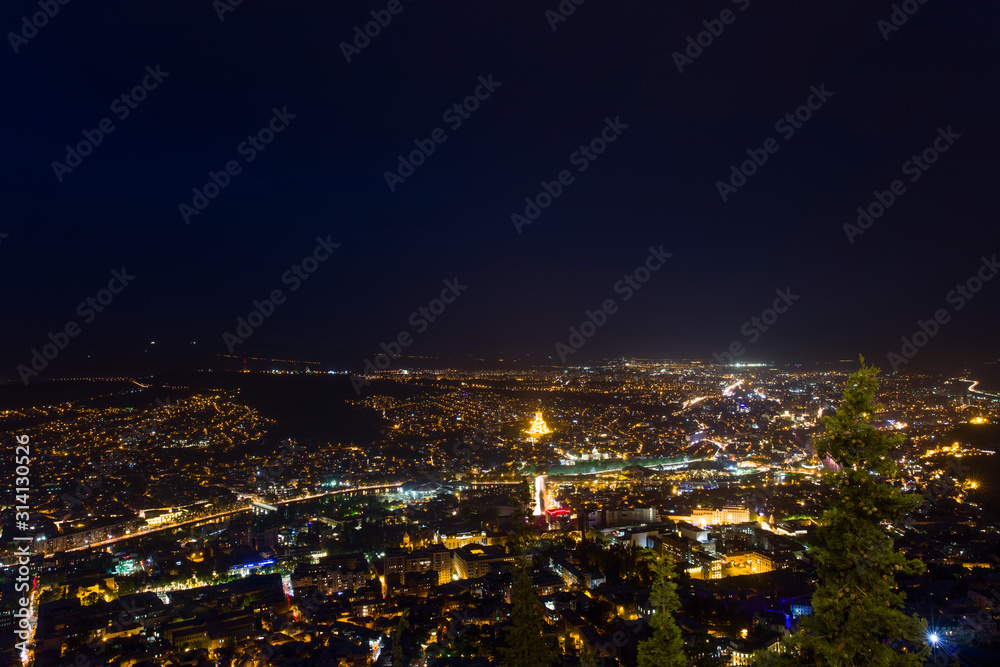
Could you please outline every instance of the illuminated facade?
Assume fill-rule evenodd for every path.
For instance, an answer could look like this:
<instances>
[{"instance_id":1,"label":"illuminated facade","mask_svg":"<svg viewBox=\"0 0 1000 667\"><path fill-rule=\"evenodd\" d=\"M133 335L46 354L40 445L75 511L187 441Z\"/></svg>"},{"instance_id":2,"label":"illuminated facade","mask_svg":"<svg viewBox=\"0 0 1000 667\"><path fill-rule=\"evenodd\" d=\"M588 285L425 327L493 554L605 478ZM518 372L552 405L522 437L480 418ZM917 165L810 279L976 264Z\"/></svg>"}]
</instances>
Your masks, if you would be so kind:
<instances>
[{"instance_id":1,"label":"illuminated facade","mask_svg":"<svg viewBox=\"0 0 1000 667\"><path fill-rule=\"evenodd\" d=\"M537 411L533 420L526 432L529 442L537 442L540 437L551 433L552 432L545 422L541 411Z\"/></svg>"},{"instance_id":2,"label":"illuminated facade","mask_svg":"<svg viewBox=\"0 0 1000 667\"><path fill-rule=\"evenodd\" d=\"M732 505L727 505L720 510L708 508L708 509L699 508L692 510L688 520L692 523L704 526L711 525L725 525L743 523L750 521L749 511L743 507Z\"/></svg>"}]
</instances>

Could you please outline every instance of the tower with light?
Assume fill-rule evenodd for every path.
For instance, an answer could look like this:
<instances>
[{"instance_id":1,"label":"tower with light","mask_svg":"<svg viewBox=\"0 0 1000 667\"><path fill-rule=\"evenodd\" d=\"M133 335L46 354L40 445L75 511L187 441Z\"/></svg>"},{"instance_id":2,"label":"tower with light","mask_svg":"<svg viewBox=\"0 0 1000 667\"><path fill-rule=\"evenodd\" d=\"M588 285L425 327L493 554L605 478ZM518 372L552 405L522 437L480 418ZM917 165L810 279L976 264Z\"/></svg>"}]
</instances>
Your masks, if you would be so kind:
<instances>
[{"instance_id":1,"label":"tower with light","mask_svg":"<svg viewBox=\"0 0 1000 667\"><path fill-rule=\"evenodd\" d=\"M534 443L538 442L539 438L552 432L545 422L541 410L535 412L534 418L526 432L529 442Z\"/></svg>"}]
</instances>

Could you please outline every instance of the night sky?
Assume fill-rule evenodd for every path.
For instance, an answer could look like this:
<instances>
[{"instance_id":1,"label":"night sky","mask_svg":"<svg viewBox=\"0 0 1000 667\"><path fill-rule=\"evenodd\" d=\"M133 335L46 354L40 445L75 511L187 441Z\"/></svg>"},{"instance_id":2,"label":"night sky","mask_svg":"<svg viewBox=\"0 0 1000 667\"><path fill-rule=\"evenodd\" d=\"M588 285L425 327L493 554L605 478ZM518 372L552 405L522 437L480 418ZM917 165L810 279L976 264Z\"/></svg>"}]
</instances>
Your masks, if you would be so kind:
<instances>
[{"instance_id":1,"label":"night sky","mask_svg":"<svg viewBox=\"0 0 1000 667\"><path fill-rule=\"evenodd\" d=\"M602 326L564 361L574 364L623 355L710 359L739 341L739 361L815 361L867 357L888 368L887 354L941 308L948 317L905 370L924 360L996 360L1000 280L991 281L962 306L951 291L1000 250L997 215L1000 6L990 2L911 1L895 15L891 2L767 3L758 0L676 3L589 1L579 4L548 2L260 2L67 2L36 31L21 20L40 11L38 1L11 0L2 7L5 202L0 247L4 324L0 376L19 381L17 367L72 322L80 330L32 382L105 369L139 372L150 359L196 359L222 353L318 361L354 372L403 331L411 337L405 354L459 361L563 363L555 347L609 298L615 307ZM284 299L244 343L222 338L276 289ZM898 179L905 190L867 230L845 230L872 201ZM284 273L314 254L318 237L340 245L297 287ZM512 222L549 182L552 190L565 169L563 192L528 225ZM97 314L77 305L97 295L122 268L135 277ZM619 282L661 248L669 256L630 297ZM464 288L433 322L410 318L456 279ZM786 288L797 298L763 333L743 324L761 315ZM768 159L723 201L719 184L753 154ZM211 178L229 182L196 216L180 211ZM418 144L435 148L405 180L386 177ZM66 150L95 135L105 118L114 128L74 168ZM356 27L373 21L372 12L389 23L355 49ZM281 129L261 151L243 143L270 123ZM935 144L948 148L923 170L905 163ZM615 139L591 159L578 151L603 133ZM445 113L468 98L473 111ZM777 122L798 109L803 122Z\"/></svg>"}]
</instances>

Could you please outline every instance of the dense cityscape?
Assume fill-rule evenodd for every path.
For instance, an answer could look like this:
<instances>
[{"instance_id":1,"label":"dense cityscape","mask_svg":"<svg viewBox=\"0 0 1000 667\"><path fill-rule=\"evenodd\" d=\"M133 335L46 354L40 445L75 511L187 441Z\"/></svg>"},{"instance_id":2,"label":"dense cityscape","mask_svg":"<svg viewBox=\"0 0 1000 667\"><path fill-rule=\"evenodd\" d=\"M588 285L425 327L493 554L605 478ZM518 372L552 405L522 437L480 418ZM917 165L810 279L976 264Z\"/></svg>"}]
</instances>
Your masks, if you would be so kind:
<instances>
[{"instance_id":1,"label":"dense cityscape","mask_svg":"<svg viewBox=\"0 0 1000 667\"><path fill-rule=\"evenodd\" d=\"M758 652L776 651L812 609L817 521L830 503L828 476L839 464L817 454L813 441L838 404L853 363L790 367L625 359L587 367L494 371L405 369L362 376L368 388L355 396L342 391L352 375L291 370L191 374L185 381L150 378L76 379L63 383L81 398L2 410L1 427L30 445L31 509L27 517L5 499L3 611L6 664L63 665L295 665L307 660L344 665L494 664L512 623L513 563L526 561L553 655L568 665L595 655L611 665L635 665L639 644L650 637L651 553L673 561L681 609L675 614L690 664L748 664ZM923 500L901 523L886 526L900 551L927 564L926 574L898 578L907 611L928 620L936 648L971 664L989 664L997 641L996 567L1000 544L988 488L1000 398L966 377L900 374L881 377L876 429L904 437L892 455L901 473L891 483ZM301 390L343 396L329 418L348 414L371 425L369 436L334 439L285 423L257 387L272 383L274 395ZM24 559L8 535L32 535L32 556ZM19 563L29 562L30 586L15 589ZM30 595L30 623L21 624L17 600ZM13 465L5 470L7 489L20 485ZM527 529L531 549L517 550ZM22 642L13 630L28 625Z\"/></svg>"},{"instance_id":2,"label":"dense cityscape","mask_svg":"<svg viewBox=\"0 0 1000 667\"><path fill-rule=\"evenodd\" d=\"M10 0L1 4L6 134L1 155L0 292L0 667L997 667L1000 659L1000 250L995 179L999 151L1000 3L903 0L658 2L349 0L322 2Z\"/></svg>"}]
</instances>

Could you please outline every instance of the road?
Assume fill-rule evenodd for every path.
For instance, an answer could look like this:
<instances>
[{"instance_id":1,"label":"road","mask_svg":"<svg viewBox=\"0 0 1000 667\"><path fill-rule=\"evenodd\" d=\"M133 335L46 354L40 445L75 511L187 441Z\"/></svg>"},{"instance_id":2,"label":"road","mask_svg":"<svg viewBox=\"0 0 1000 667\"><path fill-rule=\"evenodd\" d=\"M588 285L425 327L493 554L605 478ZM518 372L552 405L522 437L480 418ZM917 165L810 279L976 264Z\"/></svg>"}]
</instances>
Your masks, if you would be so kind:
<instances>
[{"instance_id":1,"label":"road","mask_svg":"<svg viewBox=\"0 0 1000 667\"><path fill-rule=\"evenodd\" d=\"M74 551L104 546L126 540L142 537L166 530L170 530L201 522L209 522L227 516L251 511L254 506L250 506L177 522L102 541L89 543L88 545L67 550ZM384 492L390 489L399 489L400 484L354 487L335 490L308 496L294 498L276 502L275 505L284 505L334 495L373 491L378 492Z\"/></svg>"}]
</instances>

